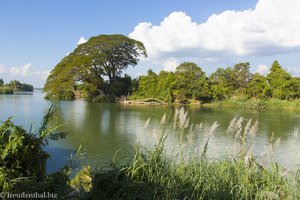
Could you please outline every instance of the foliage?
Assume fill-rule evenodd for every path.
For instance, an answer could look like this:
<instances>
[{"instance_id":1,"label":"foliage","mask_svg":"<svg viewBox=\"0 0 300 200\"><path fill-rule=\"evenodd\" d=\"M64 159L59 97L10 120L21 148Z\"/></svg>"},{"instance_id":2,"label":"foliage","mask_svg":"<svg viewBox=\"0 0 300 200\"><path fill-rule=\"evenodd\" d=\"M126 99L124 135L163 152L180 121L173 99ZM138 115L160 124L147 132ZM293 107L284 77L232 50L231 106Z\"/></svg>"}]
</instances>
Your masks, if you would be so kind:
<instances>
[{"instance_id":1,"label":"foliage","mask_svg":"<svg viewBox=\"0 0 300 200\"><path fill-rule=\"evenodd\" d=\"M65 90L74 91L77 83L82 82L89 96L94 97L100 95L114 95L112 96L124 95L129 89L128 76L121 79L121 74L130 66L136 66L141 55L147 56L145 48L141 42L134 40L122 35L100 35L98 36L92 37L85 43L80 45L71 53L62 59L51 72L44 87L44 91L48 93L49 98L55 98L60 99L61 95Z\"/></svg>"},{"instance_id":2,"label":"foliage","mask_svg":"<svg viewBox=\"0 0 300 200\"><path fill-rule=\"evenodd\" d=\"M230 68L222 69L224 68L219 68L215 71L217 72L212 73L209 78L211 91L212 92L212 96L214 100L222 100L231 96L233 91L234 91L234 87L232 83L234 82L233 80L232 69Z\"/></svg>"},{"instance_id":3,"label":"foliage","mask_svg":"<svg viewBox=\"0 0 300 200\"><path fill-rule=\"evenodd\" d=\"M0 94L13 94L13 90L9 87L0 87Z\"/></svg>"},{"instance_id":4,"label":"foliage","mask_svg":"<svg viewBox=\"0 0 300 200\"><path fill-rule=\"evenodd\" d=\"M291 80L291 75L284 70L277 61L274 61L270 70L270 72L267 76L267 79L271 88L272 97L276 98L277 99L288 99L289 87L289 84Z\"/></svg>"},{"instance_id":5,"label":"foliage","mask_svg":"<svg viewBox=\"0 0 300 200\"><path fill-rule=\"evenodd\" d=\"M241 98L266 100L270 99L293 100L300 98L300 78L293 77L281 67L278 61L274 61L269 73L266 77L259 74L252 74L250 71L250 62L245 62L237 63L233 67L219 68L209 76L196 64L192 62L184 62L179 65L174 72L161 71L157 74L150 69L146 75L140 76L134 79L127 75L122 77L122 73L131 65L136 66L141 55L147 56L145 47L141 42L128 38L122 35L101 35L91 38L85 43L80 45L71 53L63 58L55 67L51 72L44 87L44 91L47 92L47 98L61 100L70 100L75 98L74 92L78 90L91 101L102 101L114 99L120 97L132 95L132 98L156 98L168 103L179 102L187 102L196 101L204 103L234 98Z\"/></svg>"},{"instance_id":6,"label":"foliage","mask_svg":"<svg viewBox=\"0 0 300 200\"><path fill-rule=\"evenodd\" d=\"M9 87L13 89L13 91L18 92L32 92L33 90L33 86L28 84L22 83L18 82L20 81L14 80L12 81L8 84Z\"/></svg>"},{"instance_id":7,"label":"foliage","mask_svg":"<svg viewBox=\"0 0 300 200\"><path fill-rule=\"evenodd\" d=\"M251 97L255 97L259 99L263 99L270 98L271 96L271 90L269 85L265 77L257 73L255 73L252 77L247 86L247 90L246 93Z\"/></svg>"},{"instance_id":8,"label":"foliage","mask_svg":"<svg viewBox=\"0 0 300 200\"><path fill-rule=\"evenodd\" d=\"M32 133L27 134L27 133L21 126L15 126L11 121L11 117L8 120L4 122L0 128L0 132L1 138L0 137L1 144L0 148L1 162L1 166L12 170L17 172L21 175L26 176L34 176L32 175L44 176L45 168L45 162L48 156L48 154L42 150L46 137L42 136L38 134L36 135Z\"/></svg>"},{"instance_id":9,"label":"foliage","mask_svg":"<svg viewBox=\"0 0 300 200\"><path fill-rule=\"evenodd\" d=\"M199 66L194 63L189 62L185 62L178 66L175 73L171 72L167 72L162 70L158 75L151 70L149 70L147 76L141 76L138 80L138 89L133 94L137 95L142 98L155 98L171 103L175 101L175 99L180 100L193 99L200 100L204 101L210 98L210 92L208 82L206 78L204 73Z\"/></svg>"},{"instance_id":10,"label":"foliage","mask_svg":"<svg viewBox=\"0 0 300 200\"><path fill-rule=\"evenodd\" d=\"M137 80L134 87L133 98L156 98L172 104L174 101L185 102L190 102L194 100L199 100L204 103L218 101L222 101L226 99L232 100L245 107L250 107L263 108L268 107L263 102L271 99L292 100L297 100L300 96L300 77L293 77L282 68L276 60L272 66L270 72L266 77L257 73L253 74L250 71L250 63L247 62L239 63L231 67L225 69L219 68L208 77L207 78L201 68L194 63L188 62L181 63L176 69L175 73L171 72L161 71L158 75L151 70L149 70L147 75L140 76Z\"/></svg>"},{"instance_id":11,"label":"foliage","mask_svg":"<svg viewBox=\"0 0 300 200\"><path fill-rule=\"evenodd\" d=\"M175 96L179 99L190 99L203 100L209 98L209 94L208 83L205 74L199 66L194 63L190 62L184 62L179 65L176 69L175 74L175 92L174 90Z\"/></svg>"},{"instance_id":12,"label":"foliage","mask_svg":"<svg viewBox=\"0 0 300 200\"><path fill-rule=\"evenodd\" d=\"M32 92L33 90L33 86L25 83L22 83L16 80L14 80L7 84L4 83L3 79L0 79L0 94L13 94L15 92Z\"/></svg>"},{"instance_id":13,"label":"foliage","mask_svg":"<svg viewBox=\"0 0 300 200\"><path fill-rule=\"evenodd\" d=\"M80 192L80 191L89 192L92 188L91 170L90 166L85 166L71 181L70 183L72 187L76 189L76 190Z\"/></svg>"},{"instance_id":14,"label":"foliage","mask_svg":"<svg viewBox=\"0 0 300 200\"><path fill-rule=\"evenodd\" d=\"M53 174L49 176L46 173L46 161L49 157L48 153L44 151L44 147L48 144L49 140L56 140L64 137L66 133L54 132L58 126L52 123L55 110L52 105L42 121L40 128L35 132L31 129L28 133L20 126L15 125L12 121L12 118L7 119L0 127L0 191L3 192L16 191L23 192L25 188L27 192L30 187L35 189L31 191L40 191L41 188L50 187L48 189L58 183L57 180L63 180L61 174L65 173L62 171L56 173L57 175ZM51 190L43 190L47 192Z\"/></svg>"}]
</instances>

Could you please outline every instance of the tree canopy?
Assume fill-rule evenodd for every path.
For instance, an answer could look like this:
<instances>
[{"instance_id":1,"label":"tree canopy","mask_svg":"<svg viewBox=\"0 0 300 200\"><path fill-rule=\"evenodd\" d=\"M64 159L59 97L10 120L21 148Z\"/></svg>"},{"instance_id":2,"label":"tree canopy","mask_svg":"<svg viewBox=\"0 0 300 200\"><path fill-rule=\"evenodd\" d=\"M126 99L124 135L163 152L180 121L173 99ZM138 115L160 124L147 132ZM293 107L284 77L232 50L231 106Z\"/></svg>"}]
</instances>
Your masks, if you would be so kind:
<instances>
[{"instance_id":1,"label":"tree canopy","mask_svg":"<svg viewBox=\"0 0 300 200\"><path fill-rule=\"evenodd\" d=\"M100 36L91 37L87 42L80 45L71 53L63 58L61 62L57 64L48 77L44 89L51 98L64 99L70 98L78 84L83 84L85 90L89 95L93 96L109 94L113 92L112 86L115 84L120 85L123 79L120 79L121 74L130 66L136 66L141 56L147 56L145 46L140 42L122 35L98 35Z\"/></svg>"},{"instance_id":2,"label":"tree canopy","mask_svg":"<svg viewBox=\"0 0 300 200\"><path fill-rule=\"evenodd\" d=\"M257 73L253 74L250 71L250 63L246 62L239 63L231 67L223 68L219 68L209 76L207 77L200 67L196 63L186 62L182 63L177 67L175 72L171 72L161 71L158 75L151 70L149 70L147 75L144 75L138 78L134 91L134 95L133 98L156 98L168 102L172 102L176 100L182 100L191 99L203 101L219 101L225 99L233 98L250 99L250 98L257 99L277 99L290 100L300 98L300 78L293 77L281 67L277 60L275 61L272 66L268 75L264 76Z\"/></svg>"}]
</instances>

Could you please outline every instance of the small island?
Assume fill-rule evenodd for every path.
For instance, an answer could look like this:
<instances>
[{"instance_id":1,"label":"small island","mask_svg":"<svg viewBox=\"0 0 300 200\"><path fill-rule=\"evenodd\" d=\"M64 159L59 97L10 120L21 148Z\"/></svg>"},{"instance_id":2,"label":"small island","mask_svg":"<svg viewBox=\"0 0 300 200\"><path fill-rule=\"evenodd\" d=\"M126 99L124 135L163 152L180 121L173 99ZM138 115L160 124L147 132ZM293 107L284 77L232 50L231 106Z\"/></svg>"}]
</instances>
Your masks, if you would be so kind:
<instances>
[{"instance_id":1,"label":"small island","mask_svg":"<svg viewBox=\"0 0 300 200\"><path fill-rule=\"evenodd\" d=\"M0 94L14 94L22 92L33 92L34 90L32 85L24 83L22 83L16 80L13 80L6 84L4 83L3 79L0 79Z\"/></svg>"}]
</instances>

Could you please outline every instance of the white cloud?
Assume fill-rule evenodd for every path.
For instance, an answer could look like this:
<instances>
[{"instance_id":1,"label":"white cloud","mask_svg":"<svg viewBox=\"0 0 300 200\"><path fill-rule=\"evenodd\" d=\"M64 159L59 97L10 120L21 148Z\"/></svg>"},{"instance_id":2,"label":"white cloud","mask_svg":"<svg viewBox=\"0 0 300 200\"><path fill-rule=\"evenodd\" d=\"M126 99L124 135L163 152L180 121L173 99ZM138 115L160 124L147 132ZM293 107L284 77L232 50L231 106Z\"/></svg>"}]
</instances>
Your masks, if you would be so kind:
<instances>
[{"instance_id":1,"label":"white cloud","mask_svg":"<svg viewBox=\"0 0 300 200\"><path fill-rule=\"evenodd\" d=\"M5 74L7 71L6 67L4 65L0 64L0 75Z\"/></svg>"},{"instance_id":2,"label":"white cloud","mask_svg":"<svg viewBox=\"0 0 300 200\"><path fill-rule=\"evenodd\" d=\"M270 67L267 66L263 64L260 64L257 69L256 72L257 73L258 73L265 76L270 72ZM288 67L283 69L285 69L285 70L293 76L296 77L300 77L300 68L298 67Z\"/></svg>"},{"instance_id":3,"label":"white cloud","mask_svg":"<svg viewBox=\"0 0 300 200\"><path fill-rule=\"evenodd\" d=\"M266 75L268 74L270 69L269 68L268 66L261 64L260 64L257 69L256 72L257 73L258 73L265 76Z\"/></svg>"},{"instance_id":4,"label":"white cloud","mask_svg":"<svg viewBox=\"0 0 300 200\"><path fill-rule=\"evenodd\" d=\"M50 73L50 70L46 70L42 71L33 69L31 64L29 63L22 66L16 66L18 67L13 66L11 67L7 67L2 64L0 64L0 78L4 78L6 82L10 81L15 79L20 81L23 82L29 83L39 87L41 87L44 83L46 79Z\"/></svg>"},{"instance_id":5,"label":"white cloud","mask_svg":"<svg viewBox=\"0 0 300 200\"><path fill-rule=\"evenodd\" d=\"M150 58L177 57L194 56L206 58L209 57L218 57L226 55L241 55L266 54L268 55L300 49L300 25L300 17L299 13L300 9L300 0L259 0L255 8L242 11L227 10L219 14L214 14L209 17L206 22L200 24L192 21L191 17L183 12L173 12L168 16L158 25L153 25L148 22L139 23L129 35L132 38L142 41L146 47Z\"/></svg>"},{"instance_id":6,"label":"white cloud","mask_svg":"<svg viewBox=\"0 0 300 200\"><path fill-rule=\"evenodd\" d=\"M31 64L29 63L23 66L17 67L11 67L9 70L9 71L12 75L16 75L27 76L30 74L31 68Z\"/></svg>"},{"instance_id":7,"label":"white cloud","mask_svg":"<svg viewBox=\"0 0 300 200\"><path fill-rule=\"evenodd\" d=\"M298 67L288 67L287 70L287 72L291 74L291 75L296 77L300 77L300 68Z\"/></svg>"},{"instance_id":8,"label":"white cloud","mask_svg":"<svg viewBox=\"0 0 300 200\"><path fill-rule=\"evenodd\" d=\"M80 37L79 42L78 40L77 45L83 44L84 43L88 41L83 37Z\"/></svg>"},{"instance_id":9,"label":"white cloud","mask_svg":"<svg viewBox=\"0 0 300 200\"><path fill-rule=\"evenodd\" d=\"M169 59L163 63L163 70L168 71L175 71L177 66L179 65L176 59L175 58L171 58Z\"/></svg>"}]
</instances>

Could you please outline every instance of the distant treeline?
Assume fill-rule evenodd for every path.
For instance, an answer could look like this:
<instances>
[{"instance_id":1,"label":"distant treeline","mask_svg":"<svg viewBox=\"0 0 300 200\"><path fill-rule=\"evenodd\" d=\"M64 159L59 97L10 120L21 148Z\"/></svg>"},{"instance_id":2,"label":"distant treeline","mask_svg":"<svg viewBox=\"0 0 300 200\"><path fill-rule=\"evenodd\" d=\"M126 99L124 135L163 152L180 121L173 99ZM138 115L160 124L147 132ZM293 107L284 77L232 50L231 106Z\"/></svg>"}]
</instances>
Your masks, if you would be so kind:
<instances>
[{"instance_id":1,"label":"distant treeline","mask_svg":"<svg viewBox=\"0 0 300 200\"><path fill-rule=\"evenodd\" d=\"M184 62L177 67L175 72L171 72L161 71L158 75L151 70L149 70L147 75L140 76L137 80L134 81L133 94L132 98L157 98L167 102L171 103L177 100L181 101L190 100L199 100L205 102L219 101L225 99L236 97L237 98L277 99L284 100L291 100L300 98L300 77L293 77L281 67L277 60L271 66L269 74L264 76L257 73L253 74L250 71L250 64L247 62L237 64L232 67L225 68L219 68L209 76L206 75L199 66L194 63L188 62Z\"/></svg>"},{"instance_id":2,"label":"distant treeline","mask_svg":"<svg viewBox=\"0 0 300 200\"><path fill-rule=\"evenodd\" d=\"M5 84L3 80L4 79L0 79L0 94L13 94L15 92L32 92L33 90L33 86L29 84L21 83L19 81L15 80L8 82L10 83Z\"/></svg>"},{"instance_id":3,"label":"distant treeline","mask_svg":"<svg viewBox=\"0 0 300 200\"><path fill-rule=\"evenodd\" d=\"M250 63L246 62L238 63L232 67L222 68L218 68L215 72L208 76L197 64L190 62L184 62L179 65L174 72L161 71L157 74L150 69L147 74L134 79L128 75L122 76L117 76L112 80L101 80L101 87L93 85L89 83L81 82L76 82L72 87L62 87L66 83L62 82L56 95L56 99L63 100L67 100L74 99L76 95L95 101L113 101L118 97L125 96L131 99L136 99L155 98L168 103L193 101L210 102L221 101L225 99L255 99L266 100L270 99L289 100L300 99L300 77L294 77L281 67L278 61L274 61L268 74L264 76L258 73L250 73Z\"/></svg>"}]
</instances>

